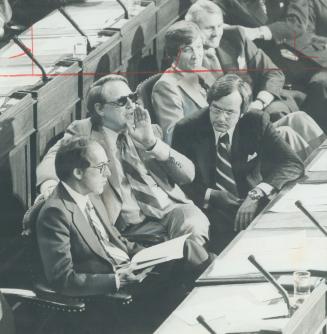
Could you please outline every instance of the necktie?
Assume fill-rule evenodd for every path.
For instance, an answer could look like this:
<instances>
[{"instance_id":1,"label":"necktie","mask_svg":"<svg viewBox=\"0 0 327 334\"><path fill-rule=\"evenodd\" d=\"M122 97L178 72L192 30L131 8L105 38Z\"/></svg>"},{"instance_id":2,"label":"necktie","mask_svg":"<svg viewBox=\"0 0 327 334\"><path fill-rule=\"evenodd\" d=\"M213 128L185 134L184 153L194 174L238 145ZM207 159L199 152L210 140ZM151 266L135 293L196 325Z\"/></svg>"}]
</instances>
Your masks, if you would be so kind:
<instances>
[{"instance_id":1,"label":"necktie","mask_svg":"<svg viewBox=\"0 0 327 334\"><path fill-rule=\"evenodd\" d=\"M125 262L129 262L130 259L127 253L122 250L114 245L110 242L108 234L103 225L100 219L95 211L93 206L91 202L87 201L85 212L87 216L91 226L98 238L107 255L114 260L117 265L121 264Z\"/></svg>"},{"instance_id":2,"label":"necktie","mask_svg":"<svg viewBox=\"0 0 327 334\"><path fill-rule=\"evenodd\" d=\"M218 141L217 149L216 172L216 184L219 189L227 191L231 193L236 196L238 195L236 184L234 178L230 161L230 156L227 147L229 144L229 136L227 132L226 134L220 137Z\"/></svg>"},{"instance_id":3,"label":"necktie","mask_svg":"<svg viewBox=\"0 0 327 334\"><path fill-rule=\"evenodd\" d=\"M205 50L204 55L203 62L203 66L210 71L215 78L218 78L222 76L223 74L222 68L218 58L216 54L216 50L214 48L210 48Z\"/></svg>"},{"instance_id":4,"label":"necktie","mask_svg":"<svg viewBox=\"0 0 327 334\"><path fill-rule=\"evenodd\" d=\"M160 203L160 199L156 197L148 183L145 177L147 175L150 177L146 168L140 159L134 146L132 147L128 144L128 140L125 134L121 132L117 139L117 147L120 153L122 167L125 174L131 187L133 193L137 201L140 208L145 216L157 218L159 219L163 217L164 213L164 206Z\"/></svg>"}]
</instances>

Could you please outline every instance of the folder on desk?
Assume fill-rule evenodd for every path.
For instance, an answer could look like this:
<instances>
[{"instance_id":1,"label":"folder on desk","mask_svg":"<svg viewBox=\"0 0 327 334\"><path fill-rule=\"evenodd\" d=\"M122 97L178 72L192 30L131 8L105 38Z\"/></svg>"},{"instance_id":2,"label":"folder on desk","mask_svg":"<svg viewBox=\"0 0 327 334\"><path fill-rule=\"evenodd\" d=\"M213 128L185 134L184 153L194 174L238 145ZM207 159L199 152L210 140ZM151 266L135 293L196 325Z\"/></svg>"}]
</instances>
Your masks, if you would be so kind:
<instances>
[{"instance_id":1,"label":"folder on desk","mask_svg":"<svg viewBox=\"0 0 327 334\"><path fill-rule=\"evenodd\" d=\"M269 236L265 235L259 236L250 232L248 237L244 237L238 240L228 252L225 256L217 258L206 274L199 278L197 283L202 284L206 282L229 283L236 283L255 281L262 279L261 275L253 265L247 259L249 255L253 254L256 258L269 272L276 273L287 273L299 270L307 270L323 272L327 272L327 242L325 237L308 237L305 231L299 231L283 234L271 232Z\"/></svg>"}]
</instances>

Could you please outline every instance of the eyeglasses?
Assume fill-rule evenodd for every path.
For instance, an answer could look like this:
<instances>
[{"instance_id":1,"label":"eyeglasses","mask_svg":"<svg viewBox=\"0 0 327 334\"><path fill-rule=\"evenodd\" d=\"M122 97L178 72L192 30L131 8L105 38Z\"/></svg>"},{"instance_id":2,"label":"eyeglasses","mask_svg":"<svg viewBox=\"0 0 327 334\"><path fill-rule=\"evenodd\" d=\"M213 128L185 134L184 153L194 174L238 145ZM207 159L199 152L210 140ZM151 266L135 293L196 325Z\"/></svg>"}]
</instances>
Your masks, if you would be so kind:
<instances>
[{"instance_id":1,"label":"eyeglasses","mask_svg":"<svg viewBox=\"0 0 327 334\"><path fill-rule=\"evenodd\" d=\"M215 106L210 106L210 112L216 115L219 115L224 114L227 118L231 118L239 116L237 115L239 114L235 111L231 110L226 110L219 108Z\"/></svg>"},{"instance_id":2,"label":"eyeglasses","mask_svg":"<svg viewBox=\"0 0 327 334\"><path fill-rule=\"evenodd\" d=\"M99 165L95 166L89 166L89 168L94 168L99 170L102 175L106 172L104 171L108 171L106 170L109 169L110 163L109 159L107 162L100 163Z\"/></svg>"},{"instance_id":3,"label":"eyeglasses","mask_svg":"<svg viewBox=\"0 0 327 334\"><path fill-rule=\"evenodd\" d=\"M136 93L132 93L126 96L122 96L115 101L106 102L105 104L107 104L122 107L126 105L129 98L134 104L138 99L138 94L135 92Z\"/></svg>"}]
</instances>

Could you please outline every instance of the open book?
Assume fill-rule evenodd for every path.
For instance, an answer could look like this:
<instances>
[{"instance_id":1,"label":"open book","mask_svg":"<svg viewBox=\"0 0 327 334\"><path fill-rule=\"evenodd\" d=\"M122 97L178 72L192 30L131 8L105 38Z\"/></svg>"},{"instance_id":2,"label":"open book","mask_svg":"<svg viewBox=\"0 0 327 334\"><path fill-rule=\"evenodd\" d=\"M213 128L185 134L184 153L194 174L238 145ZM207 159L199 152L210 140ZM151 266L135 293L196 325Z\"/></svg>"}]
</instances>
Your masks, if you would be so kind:
<instances>
[{"instance_id":1,"label":"open book","mask_svg":"<svg viewBox=\"0 0 327 334\"><path fill-rule=\"evenodd\" d=\"M146 248L135 254L131 261L130 265L133 267L133 270L137 270L172 260L177 259L183 258L183 252L185 240L190 236L190 233L179 237L175 238L153 246Z\"/></svg>"}]
</instances>

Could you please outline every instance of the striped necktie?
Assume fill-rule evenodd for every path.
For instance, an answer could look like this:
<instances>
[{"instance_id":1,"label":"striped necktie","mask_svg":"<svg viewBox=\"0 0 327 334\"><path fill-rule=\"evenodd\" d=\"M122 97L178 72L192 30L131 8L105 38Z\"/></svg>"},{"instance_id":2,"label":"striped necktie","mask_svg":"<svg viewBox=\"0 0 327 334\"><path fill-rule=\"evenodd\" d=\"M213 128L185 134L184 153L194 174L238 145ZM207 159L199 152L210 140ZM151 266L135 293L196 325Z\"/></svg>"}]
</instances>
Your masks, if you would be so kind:
<instances>
[{"instance_id":1,"label":"striped necktie","mask_svg":"<svg viewBox=\"0 0 327 334\"><path fill-rule=\"evenodd\" d=\"M133 193L138 204L144 215L148 217L152 217L160 219L164 216L165 212L164 204L160 202L160 198L157 198L153 192L146 179L146 176L151 177L143 163L140 159L136 150L134 146L132 147L128 144L128 140L125 134L122 133L118 135L117 142L117 147L120 153L122 167L125 174L131 187Z\"/></svg>"},{"instance_id":2,"label":"striped necktie","mask_svg":"<svg viewBox=\"0 0 327 334\"><path fill-rule=\"evenodd\" d=\"M216 184L219 189L227 191L231 193L236 196L238 195L236 184L234 178L230 161L230 155L228 151L227 145L229 145L229 137L228 132L219 138L217 148L216 171Z\"/></svg>"},{"instance_id":3,"label":"striped necktie","mask_svg":"<svg viewBox=\"0 0 327 334\"><path fill-rule=\"evenodd\" d=\"M94 209L93 204L88 200L86 204L85 212L88 218L90 224L93 230L97 236L100 243L108 256L114 260L117 265L131 261L130 260L129 255L119 248L114 245L110 242L108 234L96 212Z\"/></svg>"}]
</instances>

